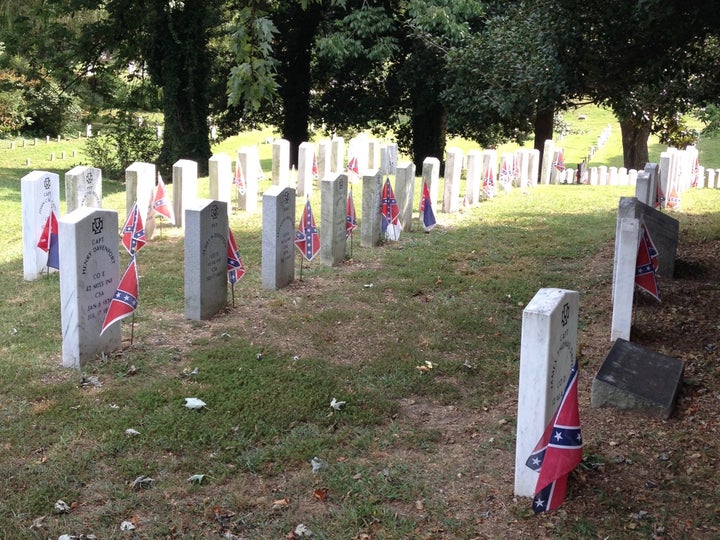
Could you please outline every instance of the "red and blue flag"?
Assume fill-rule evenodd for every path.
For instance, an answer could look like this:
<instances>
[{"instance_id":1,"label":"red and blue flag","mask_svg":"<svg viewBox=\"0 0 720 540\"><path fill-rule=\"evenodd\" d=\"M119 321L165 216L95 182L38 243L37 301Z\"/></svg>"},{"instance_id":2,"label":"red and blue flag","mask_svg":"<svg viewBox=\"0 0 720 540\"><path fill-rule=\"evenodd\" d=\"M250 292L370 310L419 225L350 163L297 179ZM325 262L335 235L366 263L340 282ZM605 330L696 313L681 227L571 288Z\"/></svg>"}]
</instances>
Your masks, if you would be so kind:
<instances>
[{"instance_id":1,"label":"red and blue flag","mask_svg":"<svg viewBox=\"0 0 720 540\"><path fill-rule=\"evenodd\" d=\"M399 240L401 228L399 221L399 207L388 177L385 182L383 188L381 198L381 212L382 218L381 227L383 235L386 239L395 241Z\"/></svg>"},{"instance_id":2,"label":"red and blue flag","mask_svg":"<svg viewBox=\"0 0 720 540\"><path fill-rule=\"evenodd\" d=\"M49 268L54 268L59 270L59 262L58 225L57 219L53 210L51 210L45 224L39 240L36 246L48 254L48 258L46 266Z\"/></svg>"},{"instance_id":3,"label":"red and blue flag","mask_svg":"<svg viewBox=\"0 0 720 540\"><path fill-rule=\"evenodd\" d=\"M295 244L307 261L311 261L320 250L320 239L312 211L309 196L306 203L296 234Z\"/></svg>"},{"instance_id":4,"label":"red and blue flag","mask_svg":"<svg viewBox=\"0 0 720 540\"><path fill-rule=\"evenodd\" d=\"M430 232L436 224L435 216L433 211L429 189L427 183L423 181L423 190L419 208L422 218L423 227L426 232Z\"/></svg>"},{"instance_id":5,"label":"red and blue flag","mask_svg":"<svg viewBox=\"0 0 720 540\"><path fill-rule=\"evenodd\" d=\"M583 447L579 415L579 406L577 392L577 380L578 364L576 359L559 406L526 463L528 467L540 473L536 486L532 509L537 513L553 510L559 507L565 498L568 476L582 460Z\"/></svg>"},{"instance_id":6,"label":"red and blue flag","mask_svg":"<svg viewBox=\"0 0 720 540\"><path fill-rule=\"evenodd\" d=\"M352 192L352 188L349 188L348 195L346 207L346 238L349 238L357 227L357 223L356 212L354 204Z\"/></svg>"},{"instance_id":7,"label":"red and blue flag","mask_svg":"<svg viewBox=\"0 0 720 540\"><path fill-rule=\"evenodd\" d=\"M641 234L636 262L635 284L641 289L649 293L660 302L661 298L657 277L658 261L658 252L648 232L646 225L642 223L641 230Z\"/></svg>"},{"instance_id":8,"label":"red and blue flag","mask_svg":"<svg viewBox=\"0 0 720 540\"><path fill-rule=\"evenodd\" d=\"M240 255L232 230L228 228L227 251L227 266L228 282L233 285L245 275L245 268Z\"/></svg>"},{"instance_id":9,"label":"red and blue flag","mask_svg":"<svg viewBox=\"0 0 720 540\"><path fill-rule=\"evenodd\" d=\"M146 244L146 238L145 231L143 226L142 219L137 207L137 201L133 205L124 225L122 231L122 244L132 257Z\"/></svg>"},{"instance_id":10,"label":"red and blue flag","mask_svg":"<svg viewBox=\"0 0 720 540\"><path fill-rule=\"evenodd\" d=\"M166 187L161 176L158 174L158 180L152 204L152 208L155 213L166 218L170 223L175 224L174 211L167 195Z\"/></svg>"},{"instance_id":11,"label":"red and blue flag","mask_svg":"<svg viewBox=\"0 0 720 540\"><path fill-rule=\"evenodd\" d=\"M138 277L135 257L133 256L124 274L112 299L104 320L100 334L101 334L110 326L114 323L132 314L138 306L138 298L139 292Z\"/></svg>"}]
</instances>

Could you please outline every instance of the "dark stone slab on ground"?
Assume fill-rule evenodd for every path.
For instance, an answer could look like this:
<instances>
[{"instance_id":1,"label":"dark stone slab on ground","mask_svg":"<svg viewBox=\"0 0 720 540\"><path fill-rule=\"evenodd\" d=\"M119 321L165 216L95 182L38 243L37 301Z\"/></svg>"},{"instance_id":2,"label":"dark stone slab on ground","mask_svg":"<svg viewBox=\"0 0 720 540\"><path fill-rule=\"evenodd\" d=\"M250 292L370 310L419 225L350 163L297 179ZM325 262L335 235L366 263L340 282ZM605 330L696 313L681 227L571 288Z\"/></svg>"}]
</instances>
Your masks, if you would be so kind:
<instances>
[{"instance_id":1,"label":"dark stone slab on ground","mask_svg":"<svg viewBox=\"0 0 720 540\"><path fill-rule=\"evenodd\" d=\"M631 411L667 419L671 415L682 381L684 362L677 359L651 350L618 337L592 383L591 406L595 408L608 407Z\"/></svg>"}]
</instances>

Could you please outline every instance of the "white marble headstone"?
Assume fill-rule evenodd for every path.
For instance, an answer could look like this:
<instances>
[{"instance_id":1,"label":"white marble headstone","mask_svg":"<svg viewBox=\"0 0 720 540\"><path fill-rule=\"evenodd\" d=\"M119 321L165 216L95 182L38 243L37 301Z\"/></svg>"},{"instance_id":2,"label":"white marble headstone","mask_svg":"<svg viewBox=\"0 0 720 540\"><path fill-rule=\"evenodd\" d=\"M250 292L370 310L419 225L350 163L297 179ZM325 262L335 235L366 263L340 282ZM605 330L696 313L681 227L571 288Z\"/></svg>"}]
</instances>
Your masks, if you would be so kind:
<instances>
[{"instance_id":1,"label":"white marble headstone","mask_svg":"<svg viewBox=\"0 0 720 540\"><path fill-rule=\"evenodd\" d=\"M22 227L23 249L23 276L25 281L31 281L39 278L42 273L47 271L47 265L48 254L37 246L51 211L55 212L56 217L60 219L59 182L59 174L36 170L25 175L21 180Z\"/></svg>"},{"instance_id":2,"label":"white marble headstone","mask_svg":"<svg viewBox=\"0 0 720 540\"><path fill-rule=\"evenodd\" d=\"M100 169L86 166L78 165L65 173L66 212L69 213L78 208L83 207L102 208L102 175Z\"/></svg>"}]
</instances>

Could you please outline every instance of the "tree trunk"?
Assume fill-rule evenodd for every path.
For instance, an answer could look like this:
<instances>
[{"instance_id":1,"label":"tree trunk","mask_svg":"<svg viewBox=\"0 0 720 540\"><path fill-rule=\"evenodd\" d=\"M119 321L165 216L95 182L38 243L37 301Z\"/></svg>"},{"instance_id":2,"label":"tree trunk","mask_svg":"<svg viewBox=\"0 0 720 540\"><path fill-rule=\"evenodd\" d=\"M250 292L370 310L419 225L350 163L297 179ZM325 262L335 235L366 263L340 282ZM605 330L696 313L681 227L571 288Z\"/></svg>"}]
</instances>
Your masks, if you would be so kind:
<instances>
[{"instance_id":1,"label":"tree trunk","mask_svg":"<svg viewBox=\"0 0 720 540\"><path fill-rule=\"evenodd\" d=\"M552 107L546 109L537 111L534 124L534 148L540 152L539 160L538 163L542 163L545 143L546 140L553 138L553 133L554 109Z\"/></svg>"},{"instance_id":2,"label":"tree trunk","mask_svg":"<svg viewBox=\"0 0 720 540\"><path fill-rule=\"evenodd\" d=\"M207 29L205 25L210 18L204 0L186 0L183 8L168 10L163 18L164 27L156 30L154 53L147 61L153 77L163 89L163 103L164 121L163 142L159 165L164 174L169 175L172 165L179 159L189 159L197 162L199 175L207 174L209 159L211 155L208 120L209 108L208 86L210 63L207 47Z\"/></svg>"},{"instance_id":3,"label":"tree trunk","mask_svg":"<svg viewBox=\"0 0 720 540\"><path fill-rule=\"evenodd\" d=\"M439 158L442 170L444 163L444 155L446 140L446 109L439 103L433 103L432 105L421 110L412 110L412 156L417 172L422 171L423 162L427 156Z\"/></svg>"},{"instance_id":4,"label":"tree trunk","mask_svg":"<svg viewBox=\"0 0 720 540\"><path fill-rule=\"evenodd\" d=\"M283 105L281 128L282 137L290 142L290 165L297 167L299 145L309 139L308 125L310 110L309 102L311 85L310 68L312 47L319 22L319 5L311 5L304 9L299 4L293 6L282 19L276 21L281 50L278 55L282 60L279 70L279 92Z\"/></svg>"},{"instance_id":5,"label":"tree trunk","mask_svg":"<svg viewBox=\"0 0 720 540\"><path fill-rule=\"evenodd\" d=\"M648 141L651 129L651 121L641 122L631 117L632 118L621 119L620 123L622 139L624 166L628 169L643 170L649 159L648 146Z\"/></svg>"}]
</instances>

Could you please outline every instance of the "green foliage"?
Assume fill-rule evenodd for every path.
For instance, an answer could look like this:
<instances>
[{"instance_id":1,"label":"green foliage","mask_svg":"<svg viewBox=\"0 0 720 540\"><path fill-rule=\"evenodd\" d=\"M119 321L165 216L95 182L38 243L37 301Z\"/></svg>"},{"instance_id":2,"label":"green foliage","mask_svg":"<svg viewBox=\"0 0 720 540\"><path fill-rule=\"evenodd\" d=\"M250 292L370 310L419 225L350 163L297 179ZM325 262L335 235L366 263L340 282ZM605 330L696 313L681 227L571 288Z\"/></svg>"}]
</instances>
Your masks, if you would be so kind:
<instances>
[{"instance_id":1,"label":"green foliage","mask_svg":"<svg viewBox=\"0 0 720 540\"><path fill-rule=\"evenodd\" d=\"M27 104L25 100L23 88L22 79L10 71L0 71L0 133L4 134L17 132L28 123L27 110Z\"/></svg>"},{"instance_id":2,"label":"green foliage","mask_svg":"<svg viewBox=\"0 0 720 540\"><path fill-rule=\"evenodd\" d=\"M100 168L108 175L112 177L120 177L125 169L132 163L136 161L153 163L157 161L162 143L157 137L156 128L137 114L126 111L120 111L113 119L109 126L87 142L87 152L95 166Z\"/></svg>"}]
</instances>

